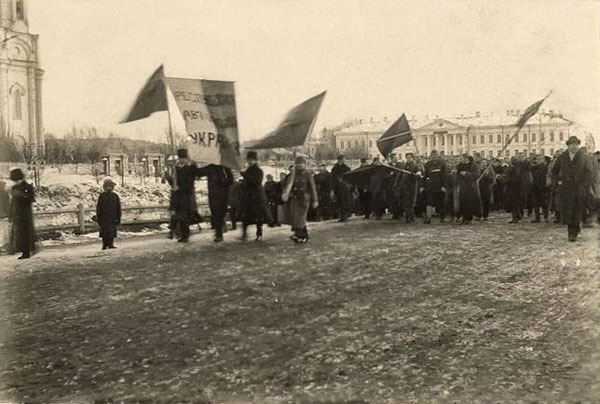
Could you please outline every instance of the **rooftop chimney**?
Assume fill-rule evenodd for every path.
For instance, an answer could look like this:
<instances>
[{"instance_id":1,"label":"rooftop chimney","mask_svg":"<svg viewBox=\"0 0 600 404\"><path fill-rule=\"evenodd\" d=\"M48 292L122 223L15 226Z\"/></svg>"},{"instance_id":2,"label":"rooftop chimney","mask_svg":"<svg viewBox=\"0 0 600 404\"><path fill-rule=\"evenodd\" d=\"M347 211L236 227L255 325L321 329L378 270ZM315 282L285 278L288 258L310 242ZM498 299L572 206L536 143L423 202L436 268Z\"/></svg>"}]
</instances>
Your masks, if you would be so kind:
<instances>
[{"instance_id":1,"label":"rooftop chimney","mask_svg":"<svg viewBox=\"0 0 600 404\"><path fill-rule=\"evenodd\" d=\"M476 111L476 117L479 118L481 117L480 111Z\"/></svg>"}]
</instances>

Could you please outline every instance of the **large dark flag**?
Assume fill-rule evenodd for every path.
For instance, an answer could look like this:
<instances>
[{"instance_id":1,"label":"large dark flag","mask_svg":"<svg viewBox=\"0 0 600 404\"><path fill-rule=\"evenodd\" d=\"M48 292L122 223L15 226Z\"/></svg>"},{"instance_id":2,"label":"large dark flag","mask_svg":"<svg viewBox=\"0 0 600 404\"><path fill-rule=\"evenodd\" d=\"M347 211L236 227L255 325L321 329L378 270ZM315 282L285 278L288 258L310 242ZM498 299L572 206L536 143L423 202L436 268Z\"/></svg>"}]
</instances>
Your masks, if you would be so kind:
<instances>
[{"instance_id":1,"label":"large dark flag","mask_svg":"<svg viewBox=\"0 0 600 404\"><path fill-rule=\"evenodd\" d=\"M371 177L378 175L391 175L394 171L399 172L410 173L409 171L383 164L378 165L369 165L364 167L360 167L344 174L343 175L345 181L360 188L366 188L370 183Z\"/></svg>"},{"instance_id":2,"label":"large dark flag","mask_svg":"<svg viewBox=\"0 0 600 404\"><path fill-rule=\"evenodd\" d=\"M326 93L326 91L303 102L288 112L279 126L274 130L261 139L244 142L243 147L247 149L259 149L286 148L304 145L308 136L311 132Z\"/></svg>"},{"instance_id":3,"label":"large dark flag","mask_svg":"<svg viewBox=\"0 0 600 404\"><path fill-rule=\"evenodd\" d=\"M389 127L377 141L377 146L380 152L383 156L387 156L396 148L413 140L412 133L405 115L404 113L400 118Z\"/></svg>"},{"instance_id":4,"label":"large dark flag","mask_svg":"<svg viewBox=\"0 0 600 404\"><path fill-rule=\"evenodd\" d=\"M168 105L164 77L163 64L152 74L140 92L128 114L120 123L124 123L146 118L155 112L168 110Z\"/></svg>"},{"instance_id":5,"label":"large dark flag","mask_svg":"<svg viewBox=\"0 0 600 404\"><path fill-rule=\"evenodd\" d=\"M539 110L540 107L549 95L544 98L540 100L529 106L519 119L516 125L518 128L522 128L530 118L534 116Z\"/></svg>"}]
</instances>

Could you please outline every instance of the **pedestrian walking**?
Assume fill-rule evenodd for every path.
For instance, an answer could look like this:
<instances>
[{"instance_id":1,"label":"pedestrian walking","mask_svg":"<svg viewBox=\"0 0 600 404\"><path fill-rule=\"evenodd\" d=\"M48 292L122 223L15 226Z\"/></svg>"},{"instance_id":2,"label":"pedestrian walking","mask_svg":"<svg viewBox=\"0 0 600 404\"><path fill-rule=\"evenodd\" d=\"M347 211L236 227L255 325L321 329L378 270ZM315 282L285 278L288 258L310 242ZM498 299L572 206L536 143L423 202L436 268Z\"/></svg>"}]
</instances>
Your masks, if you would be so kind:
<instances>
[{"instance_id":1,"label":"pedestrian walking","mask_svg":"<svg viewBox=\"0 0 600 404\"><path fill-rule=\"evenodd\" d=\"M436 150L432 150L430 154L430 159L425 163L422 184L419 191L424 194L424 200L426 207L426 216L424 220L424 224L430 224L434 210L440 215L440 222L444 222L445 212L445 195L447 191L448 175L446 163L440 157Z\"/></svg>"},{"instance_id":2,"label":"pedestrian walking","mask_svg":"<svg viewBox=\"0 0 600 404\"><path fill-rule=\"evenodd\" d=\"M350 212L350 195L349 188L343 178L343 175L351 170L345 163L345 155L338 155L337 162L331 170L331 174L336 204L339 211L339 222L344 222L348 219Z\"/></svg>"},{"instance_id":3,"label":"pedestrian walking","mask_svg":"<svg viewBox=\"0 0 600 404\"><path fill-rule=\"evenodd\" d=\"M229 202L229 196L230 188L233 184L233 175L231 169L224 166L213 164L208 165L197 169L196 173L197 177L207 177L209 206L211 213L211 225L215 231L214 242L219 242L223 241L223 234L225 223L225 219Z\"/></svg>"},{"instance_id":4,"label":"pedestrian walking","mask_svg":"<svg viewBox=\"0 0 600 404\"><path fill-rule=\"evenodd\" d=\"M243 179L242 193L243 217L242 240L247 240L247 228L254 223L256 226L256 241L261 241L263 236L263 224L265 208L263 203L264 191L262 184L263 178L263 171L259 167L257 154L254 150L247 153L247 162L248 166L246 170L241 172Z\"/></svg>"},{"instance_id":5,"label":"pedestrian walking","mask_svg":"<svg viewBox=\"0 0 600 404\"><path fill-rule=\"evenodd\" d=\"M114 240L117 236L117 228L121 222L121 205L119 196L113 191L116 184L112 179L106 178L103 182L103 191L100 195L97 201L96 212L96 217L99 228L99 235L102 239L102 250L116 248L114 245Z\"/></svg>"},{"instance_id":6,"label":"pedestrian walking","mask_svg":"<svg viewBox=\"0 0 600 404\"><path fill-rule=\"evenodd\" d=\"M306 243L309 237L306 222L308 210L311 205L315 210L318 206L318 197L313 175L305 169L306 162L304 158L300 156L295 159L295 166L291 168L290 176L287 178L282 198L289 207L288 210L290 214L291 228L294 233L290 238L297 243Z\"/></svg>"},{"instance_id":7,"label":"pedestrian walking","mask_svg":"<svg viewBox=\"0 0 600 404\"><path fill-rule=\"evenodd\" d=\"M17 259L29 259L35 252L35 239L36 239L33 220L33 212L32 205L35 201L35 195L33 186L26 181L22 170L18 168L10 171L10 178L14 183L10 192L11 201L8 218L11 223L9 250L13 254L19 252L23 254Z\"/></svg>"}]
</instances>

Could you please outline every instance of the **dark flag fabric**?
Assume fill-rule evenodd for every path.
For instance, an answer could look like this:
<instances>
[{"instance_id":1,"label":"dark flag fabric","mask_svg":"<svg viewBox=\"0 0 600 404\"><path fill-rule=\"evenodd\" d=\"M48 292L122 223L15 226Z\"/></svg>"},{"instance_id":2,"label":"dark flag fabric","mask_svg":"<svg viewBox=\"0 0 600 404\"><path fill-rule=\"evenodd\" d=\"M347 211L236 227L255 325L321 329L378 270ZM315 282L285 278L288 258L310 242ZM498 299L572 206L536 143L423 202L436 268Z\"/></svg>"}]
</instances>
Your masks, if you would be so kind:
<instances>
[{"instance_id":1,"label":"dark flag fabric","mask_svg":"<svg viewBox=\"0 0 600 404\"><path fill-rule=\"evenodd\" d=\"M311 131L316 119L326 93L327 92L323 92L303 102L288 112L279 126L274 130L261 139L245 142L242 146L246 149L261 149L286 148L303 145Z\"/></svg>"},{"instance_id":2,"label":"dark flag fabric","mask_svg":"<svg viewBox=\"0 0 600 404\"><path fill-rule=\"evenodd\" d=\"M383 156L387 156L396 148L413 140L412 134L407 120L404 113L400 118L389 127L377 141L377 146L380 152Z\"/></svg>"},{"instance_id":3,"label":"dark flag fabric","mask_svg":"<svg viewBox=\"0 0 600 404\"><path fill-rule=\"evenodd\" d=\"M148 80L140 92L128 114L120 123L124 123L134 121L148 117L155 112L168 110L168 106L164 76L163 66L161 65L152 75Z\"/></svg>"},{"instance_id":4,"label":"dark flag fabric","mask_svg":"<svg viewBox=\"0 0 600 404\"><path fill-rule=\"evenodd\" d=\"M395 171L409 172L408 171L395 168L387 165L382 164L380 165L371 165L364 167L358 168L342 175L345 181L360 188L365 188L369 186L371 178L376 175L383 174L390 174Z\"/></svg>"},{"instance_id":5,"label":"dark flag fabric","mask_svg":"<svg viewBox=\"0 0 600 404\"><path fill-rule=\"evenodd\" d=\"M516 125L518 128L522 128L530 118L536 114L539 110L540 107L547 97L543 99L536 102L528 107L527 109L520 118Z\"/></svg>"}]
</instances>

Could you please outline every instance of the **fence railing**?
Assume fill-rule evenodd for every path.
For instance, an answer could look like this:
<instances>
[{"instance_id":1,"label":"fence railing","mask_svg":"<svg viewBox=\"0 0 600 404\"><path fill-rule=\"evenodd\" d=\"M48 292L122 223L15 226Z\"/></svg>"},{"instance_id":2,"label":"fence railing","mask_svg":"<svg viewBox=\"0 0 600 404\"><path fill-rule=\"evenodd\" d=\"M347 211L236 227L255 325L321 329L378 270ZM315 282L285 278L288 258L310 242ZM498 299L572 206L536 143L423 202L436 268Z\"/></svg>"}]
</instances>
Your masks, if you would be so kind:
<instances>
[{"instance_id":1,"label":"fence railing","mask_svg":"<svg viewBox=\"0 0 600 404\"><path fill-rule=\"evenodd\" d=\"M95 207L86 207L82 204L78 204L75 209L65 209L41 211L34 211L34 217L48 216L67 215L71 214L76 216L76 221L71 224L67 224L55 225L36 227L36 231L40 233L52 231L64 231L71 230L81 234L85 233L88 230L97 229L99 224L86 220L87 213L96 213ZM157 210L168 211L169 205L147 205L145 206L136 206L122 207L122 213L136 211L148 211ZM127 226L128 225L160 224L169 222L169 218L153 218L149 219L138 219L134 220L122 221L121 225ZM199 209L209 207L205 202L198 204Z\"/></svg>"}]
</instances>

